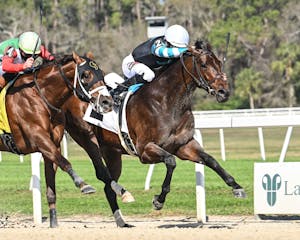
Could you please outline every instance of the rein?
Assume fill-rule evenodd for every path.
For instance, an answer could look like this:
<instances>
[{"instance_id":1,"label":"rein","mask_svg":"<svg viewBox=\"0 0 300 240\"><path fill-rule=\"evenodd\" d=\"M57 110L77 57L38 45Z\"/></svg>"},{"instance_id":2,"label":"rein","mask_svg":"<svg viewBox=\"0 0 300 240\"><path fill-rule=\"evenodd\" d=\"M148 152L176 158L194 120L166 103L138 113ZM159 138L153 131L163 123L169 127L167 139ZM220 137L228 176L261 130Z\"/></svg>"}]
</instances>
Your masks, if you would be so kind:
<instances>
[{"instance_id":1,"label":"rein","mask_svg":"<svg viewBox=\"0 0 300 240\"><path fill-rule=\"evenodd\" d=\"M92 103L94 107L98 112L102 111L102 107L100 103L100 99L103 94L109 94L105 85L102 85L90 90L98 81L103 81L104 84L104 78L102 70L100 68L94 61L84 57L81 57L85 59L82 63L78 64L76 63L75 65L73 82L68 78L62 68L63 67L62 63L54 63L58 70L61 77L64 81L68 89L76 96L83 101ZM41 97L48 107L53 110L60 112L61 110L50 103L43 94L37 82L37 73L34 69L34 74L33 81ZM91 95L95 93L99 93L94 97ZM87 77L86 75L88 71L89 75ZM90 81L86 81L87 78Z\"/></svg>"},{"instance_id":2,"label":"rein","mask_svg":"<svg viewBox=\"0 0 300 240\"><path fill-rule=\"evenodd\" d=\"M61 68L63 66L60 64L59 63L58 68L60 73L67 86L70 90L74 92L74 94L78 96L79 98L85 100L83 101L88 101L91 99L89 98L85 95L86 94L79 92L76 88L76 84L74 87L72 84L69 80L64 73ZM77 79L79 76L78 77L78 72L77 63L76 65L74 79L74 83L76 78Z\"/></svg>"},{"instance_id":3,"label":"rein","mask_svg":"<svg viewBox=\"0 0 300 240\"><path fill-rule=\"evenodd\" d=\"M82 100L88 102L92 99L92 94L96 92L99 92L106 88L106 86L101 86L94 89L90 91L88 91L98 79L101 79L102 73L102 72L98 66L95 62L88 59L85 59L85 61L78 65L76 63L74 78L74 86L65 74L62 69L62 65L60 64L56 64L58 67L59 72L64 81L69 89L74 92L74 95L79 97ZM34 71L34 74L33 81L39 93L39 94L43 100L49 108L58 112L61 112L61 110L52 105L46 98L42 93L41 89L38 84L37 81L37 71ZM81 78L85 70L90 70L90 68L93 68L94 72L95 75L93 80L84 87ZM80 91L76 88L77 82L80 87ZM98 94L98 102L100 97Z\"/></svg>"},{"instance_id":4,"label":"rein","mask_svg":"<svg viewBox=\"0 0 300 240\"><path fill-rule=\"evenodd\" d=\"M58 68L60 73L68 88L72 91L76 92L77 95L84 99L90 100L85 96L85 95L79 92L78 91L72 84L69 80L64 73L61 68L63 66L60 64L59 63ZM39 94L43 100L49 108L58 112L61 112L61 109L57 108L50 103L42 93L41 89L38 84L37 81L37 71L34 71L34 76L33 80L36 87L39 93ZM75 73L75 77L73 78L77 78L78 76L78 71L77 66L76 64Z\"/></svg>"},{"instance_id":5,"label":"rein","mask_svg":"<svg viewBox=\"0 0 300 240\"><path fill-rule=\"evenodd\" d=\"M196 83L197 87L202 88L208 92L208 93L213 95L215 91L215 90L211 88L209 84L205 81L201 72L199 68L199 67L196 62L195 57L193 54L185 54L189 57L192 57L193 65L194 72L196 72L198 76L197 78L186 66L184 60L184 54L183 52L180 56L180 60L182 65L184 69L190 76L194 81Z\"/></svg>"},{"instance_id":6,"label":"rein","mask_svg":"<svg viewBox=\"0 0 300 240\"><path fill-rule=\"evenodd\" d=\"M37 71L34 72L34 76L33 80L36 87L39 93L39 94L43 100L46 104L47 105L48 105L50 109L54 110L60 113L61 111L61 109L57 108L50 103L49 102L46 98L42 93L40 88L37 82Z\"/></svg>"}]
</instances>

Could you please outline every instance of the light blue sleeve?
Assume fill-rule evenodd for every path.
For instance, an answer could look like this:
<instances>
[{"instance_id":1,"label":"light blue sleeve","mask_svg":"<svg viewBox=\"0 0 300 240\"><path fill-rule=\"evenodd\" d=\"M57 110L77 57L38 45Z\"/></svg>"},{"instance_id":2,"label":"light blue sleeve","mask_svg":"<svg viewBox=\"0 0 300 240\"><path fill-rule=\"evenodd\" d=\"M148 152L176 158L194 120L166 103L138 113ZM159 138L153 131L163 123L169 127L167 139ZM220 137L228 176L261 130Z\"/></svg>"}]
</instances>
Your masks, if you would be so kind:
<instances>
[{"instance_id":1,"label":"light blue sleeve","mask_svg":"<svg viewBox=\"0 0 300 240\"><path fill-rule=\"evenodd\" d=\"M181 53L185 52L189 49L187 48L180 48L174 47L168 48L165 44L160 42L160 44L158 44L154 43L151 49L152 54L153 54L159 57L170 58L177 58L179 57Z\"/></svg>"}]
</instances>

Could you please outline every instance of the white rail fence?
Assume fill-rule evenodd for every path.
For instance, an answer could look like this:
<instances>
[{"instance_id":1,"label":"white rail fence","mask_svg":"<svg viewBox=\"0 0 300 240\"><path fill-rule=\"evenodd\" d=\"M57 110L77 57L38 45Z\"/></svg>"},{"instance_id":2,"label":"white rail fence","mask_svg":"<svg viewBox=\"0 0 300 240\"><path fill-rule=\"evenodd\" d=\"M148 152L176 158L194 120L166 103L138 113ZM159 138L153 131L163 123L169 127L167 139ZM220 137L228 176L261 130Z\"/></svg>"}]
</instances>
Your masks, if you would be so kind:
<instances>
[{"instance_id":1,"label":"white rail fence","mask_svg":"<svg viewBox=\"0 0 300 240\"><path fill-rule=\"evenodd\" d=\"M262 159L265 160L265 154L262 127L288 127L286 135L280 155L279 162L283 162L285 157L292 132L294 126L300 126L300 108L273 108L271 109L237 110L211 111L202 111L194 112L195 120L195 138L202 146L203 144L200 129L215 128L219 129L221 145L222 159L226 160L225 151L224 137L223 128L235 128L254 127L258 128L258 134ZM33 215L34 221L37 225L42 222L41 196L40 183L40 165L41 157L40 153L35 153L31 155L32 175L30 183L30 188L33 193ZM195 164L196 182L196 190L197 220L206 223L205 185L204 166L201 164ZM145 190L149 189L152 175L155 166L150 164L145 183ZM66 137L64 135L63 142L63 148L64 156L68 159L68 154ZM23 162L23 156L20 156L20 162ZM2 160L2 156L0 156L0 161Z\"/></svg>"},{"instance_id":2,"label":"white rail fence","mask_svg":"<svg viewBox=\"0 0 300 240\"><path fill-rule=\"evenodd\" d=\"M279 162L283 162L287 151L293 128L293 126L300 126L300 108L267 108L265 109L230 110L214 111L199 111L193 112L195 119L195 133L194 138L203 146L202 136L200 130L203 129L215 128L219 129L220 137L221 155L223 160L226 161L224 138L223 128L246 128L253 127L258 128L258 135L262 160L266 160L265 153L263 131L262 127L287 127L287 130L280 156ZM204 166L201 164L195 164L196 180L196 190L197 220L205 223L206 221L205 187ZM149 190L152 175L154 169L154 165L150 165L148 171L145 182L145 190Z\"/></svg>"}]
</instances>

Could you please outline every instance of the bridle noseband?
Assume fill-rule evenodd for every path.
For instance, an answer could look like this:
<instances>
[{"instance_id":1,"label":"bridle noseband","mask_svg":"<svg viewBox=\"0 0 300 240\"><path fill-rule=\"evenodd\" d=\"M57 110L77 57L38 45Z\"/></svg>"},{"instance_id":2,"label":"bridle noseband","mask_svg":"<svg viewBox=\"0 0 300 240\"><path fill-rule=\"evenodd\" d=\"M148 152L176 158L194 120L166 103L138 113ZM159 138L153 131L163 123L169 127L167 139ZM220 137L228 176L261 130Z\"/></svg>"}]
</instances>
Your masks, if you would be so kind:
<instances>
[{"instance_id":1,"label":"bridle noseband","mask_svg":"<svg viewBox=\"0 0 300 240\"><path fill-rule=\"evenodd\" d=\"M99 81L104 81L104 77L102 72L100 68L94 61L84 57L82 57L85 61L80 64L76 64L74 77L74 81L73 85L65 74L62 69L62 65L55 63L58 67L59 72L67 86L74 94L82 100L86 102L90 102L93 93L97 92L99 93L97 97L97 103L99 102L100 92L104 92L109 94L107 89L105 85L96 88L90 91L90 89L93 85ZM60 112L61 110L49 103L49 102L42 93L42 92L36 80L38 71L34 71L34 77L33 79L36 87L40 95L47 105L53 110ZM83 79L83 75L85 71L91 71L93 74L93 80L86 84L84 83ZM79 89L76 87L78 82Z\"/></svg>"},{"instance_id":2,"label":"bridle noseband","mask_svg":"<svg viewBox=\"0 0 300 240\"><path fill-rule=\"evenodd\" d=\"M76 95L83 100L89 102L92 98L92 94L96 92L99 92L105 89L106 89L106 85L100 86L92 90L90 90L93 85L99 81L99 79L103 81L104 83L104 77L102 72L100 68L94 61L84 57L85 61L78 65L76 65L75 73L74 78L73 89L74 95ZM85 71L92 71L94 76L92 81L91 81L85 85L84 86L83 75ZM79 88L80 86L79 90L76 88L77 84L78 82ZM99 98L100 94L98 94Z\"/></svg>"},{"instance_id":3,"label":"bridle noseband","mask_svg":"<svg viewBox=\"0 0 300 240\"><path fill-rule=\"evenodd\" d=\"M201 72L197 63L196 58L193 53L189 52L185 52L180 55L180 60L182 65L184 69L190 76L199 88L201 88L207 91L209 94L214 95L215 95L215 90L209 85L207 81L205 81L203 76ZM184 56L192 57L193 65L193 73L190 71L188 69L185 64L184 60ZM202 52L201 55L210 55L210 53L208 52ZM197 75L196 77L194 73L198 74ZM216 78L212 80L215 81Z\"/></svg>"},{"instance_id":4,"label":"bridle noseband","mask_svg":"<svg viewBox=\"0 0 300 240\"><path fill-rule=\"evenodd\" d=\"M66 76L62 70L61 65L57 65L59 66L59 71L65 82L69 88L73 91L74 95L78 96L80 99L86 102L90 102L93 93L102 91L103 90L107 90L105 85L103 86L98 87L90 91L90 89L95 83L99 81L99 79L104 81L104 77L102 72L100 68L94 61L84 57L82 57L85 61L79 64L77 64L76 63L73 86L70 81ZM84 86L83 76L84 72L88 70L88 71L92 71L92 72L94 76L92 81L85 85ZM77 82L80 88L78 90L77 87Z\"/></svg>"}]
</instances>

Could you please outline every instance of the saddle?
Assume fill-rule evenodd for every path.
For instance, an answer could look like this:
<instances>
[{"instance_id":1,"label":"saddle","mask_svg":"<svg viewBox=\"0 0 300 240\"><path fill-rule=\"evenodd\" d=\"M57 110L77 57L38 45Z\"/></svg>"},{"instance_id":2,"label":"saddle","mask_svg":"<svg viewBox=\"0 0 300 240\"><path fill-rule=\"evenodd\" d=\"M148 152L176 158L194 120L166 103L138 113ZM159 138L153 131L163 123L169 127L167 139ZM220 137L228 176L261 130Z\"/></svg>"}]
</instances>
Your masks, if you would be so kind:
<instances>
[{"instance_id":1,"label":"saddle","mask_svg":"<svg viewBox=\"0 0 300 240\"><path fill-rule=\"evenodd\" d=\"M108 113L98 114L93 110L93 107L90 103L83 118L86 121L92 124L108 130L117 134L118 134L120 140L122 145L129 155L137 156L138 154L132 141L128 130L126 116L126 109L127 103L129 99L143 84L139 83L140 84L135 84L129 87L128 91L124 92L124 99L121 101L119 106L115 106L114 110Z\"/></svg>"},{"instance_id":2,"label":"saddle","mask_svg":"<svg viewBox=\"0 0 300 240\"><path fill-rule=\"evenodd\" d=\"M126 79L124 83L120 83L117 87L117 88L111 90L110 93L114 101L115 106L118 107L120 106L126 95L126 94L131 86L138 84L143 84L146 82L141 75L136 75L131 78L127 79Z\"/></svg>"},{"instance_id":3,"label":"saddle","mask_svg":"<svg viewBox=\"0 0 300 240\"><path fill-rule=\"evenodd\" d=\"M4 145L12 152L17 154L21 154L17 148L15 144L15 142L11 133L11 130L9 124L6 110L5 97L8 89L13 85L15 81L11 81L1 90L0 97L0 137Z\"/></svg>"}]
</instances>

